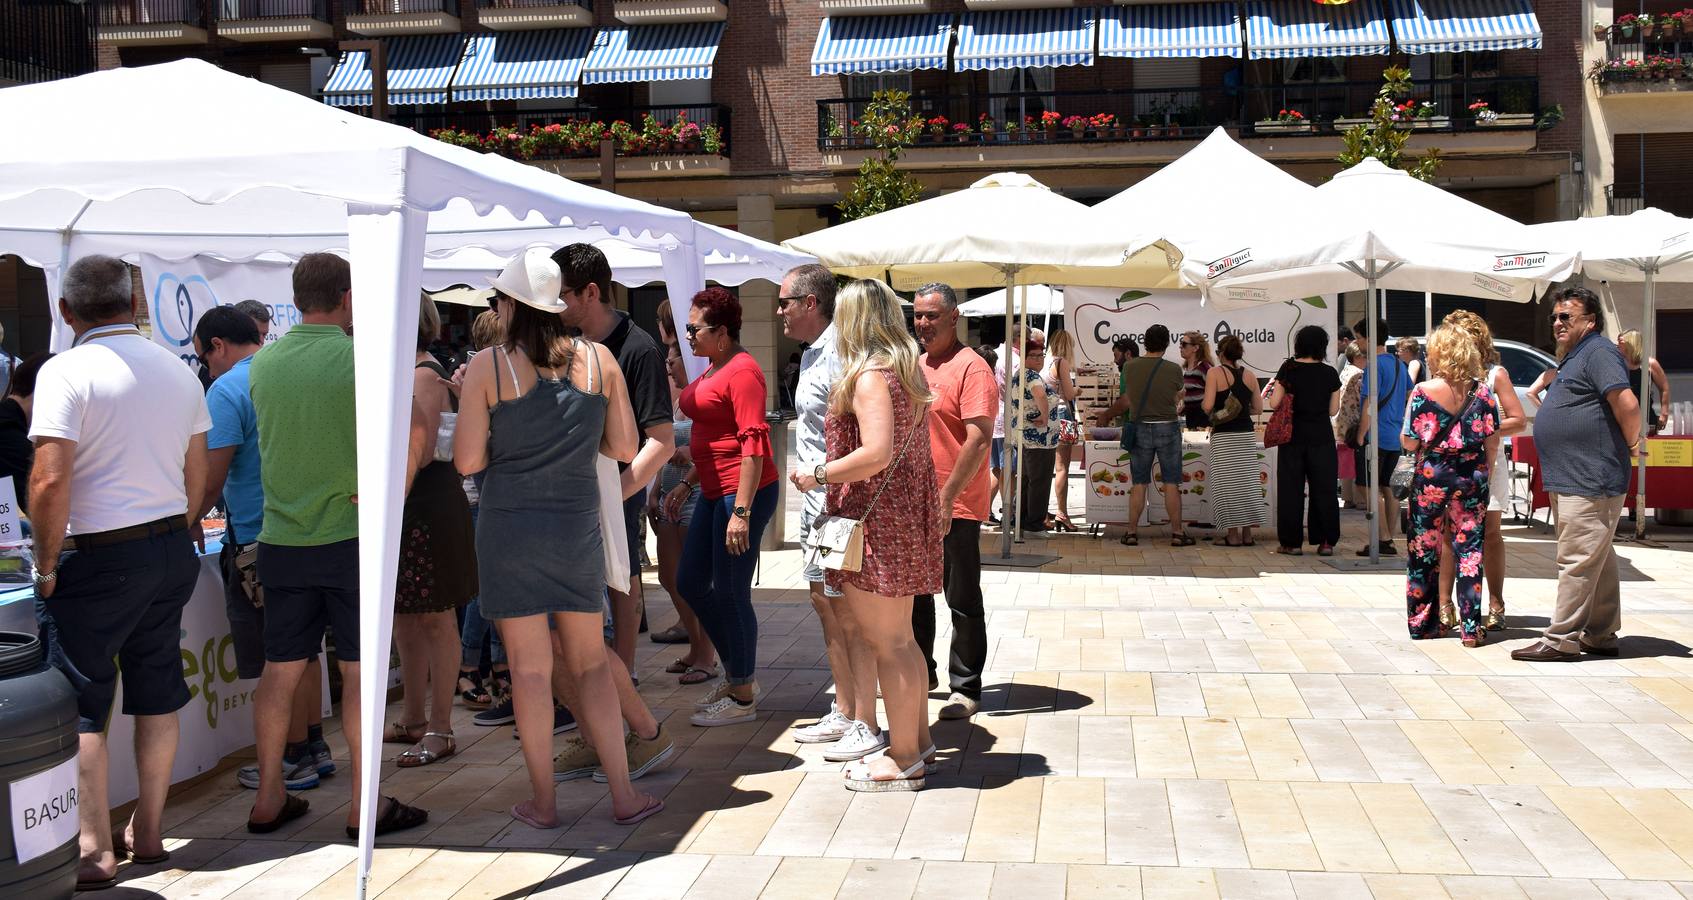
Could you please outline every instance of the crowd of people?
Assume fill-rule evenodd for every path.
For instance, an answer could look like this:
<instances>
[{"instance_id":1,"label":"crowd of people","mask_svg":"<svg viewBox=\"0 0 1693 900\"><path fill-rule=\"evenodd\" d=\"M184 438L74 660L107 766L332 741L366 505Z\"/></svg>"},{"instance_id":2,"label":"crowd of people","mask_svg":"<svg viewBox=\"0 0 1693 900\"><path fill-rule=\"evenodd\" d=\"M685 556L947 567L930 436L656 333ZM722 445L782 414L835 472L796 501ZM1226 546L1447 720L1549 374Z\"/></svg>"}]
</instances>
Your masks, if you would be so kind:
<instances>
[{"instance_id":1,"label":"crowd of people","mask_svg":"<svg viewBox=\"0 0 1693 900\"><path fill-rule=\"evenodd\" d=\"M236 774L254 792L247 830L269 834L308 813L305 792L339 769L323 734L319 653L334 653L352 778L345 832L358 837L360 748L367 739L400 744L396 766L421 767L455 756L454 702L476 708L476 725L514 724L531 791L509 814L535 830L560 827L554 784L585 777L608 784L614 821L633 826L665 806L632 784L668 760L676 745L635 688L644 523L654 532L658 578L679 618L653 639L689 646L663 671L705 689L687 721L705 729L758 719L759 619L751 589L783 477L803 496L800 545L836 691L829 712L792 734L845 766L847 791L921 790L936 761L926 698L942 684L935 653L936 595L945 600L952 627L940 719L965 719L980 711L988 646L979 543L1011 466L1022 470L1016 513L1026 530L1071 530L1066 483L1082 421L1070 335L1027 330L1016 345L978 351L959 340L959 296L942 282L917 289L910 321L887 284L802 265L782 278L776 311L786 335L806 346L785 389L797 415L793 469L774 456L764 372L742 344L743 308L734 292L711 287L692 296L680 334L666 303L654 338L612 305L611 267L591 244L520 253L492 282L492 299L471 330L478 351L452 372L427 351L442 329L432 300L421 297L393 627L405 691L397 722L360 707L358 514L350 268L336 254L305 254L292 270L299 323L267 343L268 308L218 307L201 316L191 337L210 387L137 328L129 267L113 257L87 256L68 267L59 311L76 336L69 350L9 365L0 414L0 465L28 483L40 621L51 659L77 691L83 888L110 885L118 858L166 860L160 827L186 689L177 647L181 616L198 576L199 523L217 506L226 512L219 562L239 675L258 679L254 715L257 761ZM1243 341L1153 327L1115 344L1119 395L1092 420L1117 429L1131 465L1131 514L1121 542L1135 547L1156 467L1174 548L1196 544L1180 509L1183 429L1208 429L1213 546L1250 547L1263 518L1258 421L1268 411L1287 426L1276 447L1276 553L1334 555L1342 500L1358 505L1376 467L1382 543L1358 551L1393 555L1397 501L1408 502L1406 603L1411 638L1457 633L1468 647L1503 627L1505 559L1499 525L1509 485L1499 443L1527 422L1481 317L1458 311L1420 345L1366 348L1342 331L1337 372L1324 328L1301 328L1286 363L1265 382L1243 363ZM1641 414L1629 384L1658 377L1605 338L1597 297L1577 288L1557 295L1552 323L1562 360L1538 413L1537 441L1558 519L1558 605L1543 639L1512 654L1533 661L1615 654L1620 612L1613 534ZM106 727L121 680L124 714L134 716L140 795L130 820L114 835L106 819ZM428 812L386 795L372 816L378 836L420 826ZM1009 393L1016 439L1006 448L1001 411ZM704 361L703 374L688 379L684 353ZM1367 458L1371 430L1383 437L1379 456Z\"/></svg>"}]
</instances>

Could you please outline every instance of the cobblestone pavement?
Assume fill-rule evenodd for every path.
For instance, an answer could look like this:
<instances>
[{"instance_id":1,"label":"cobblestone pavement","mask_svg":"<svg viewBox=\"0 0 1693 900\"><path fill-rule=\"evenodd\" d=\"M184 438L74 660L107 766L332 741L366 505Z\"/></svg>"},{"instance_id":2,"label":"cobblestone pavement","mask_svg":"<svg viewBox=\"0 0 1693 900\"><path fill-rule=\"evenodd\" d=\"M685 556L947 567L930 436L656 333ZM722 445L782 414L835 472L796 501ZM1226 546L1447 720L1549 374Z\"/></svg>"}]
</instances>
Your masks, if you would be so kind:
<instances>
[{"instance_id":1,"label":"cobblestone pavement","mask_svg":"<svg viewBox=\"0 0 1693 900\"><path fill-rule=\"evenodd\" d=\"M1514 663L1507 655L1545 623L1556 582L1550 532L1538 526L1508 527L1510 631L1471 652L1452 639L1411 643L1404 625L1402 571L1338 571L1314 557L1275 557L1267 530L1253 549L1169 548L1149 529L1137 550L1081 534L1031 541L1063 556L1040 570L986 570L991 646L984 710L971 721L936 725L942 768L921 794L848 794L818 747L795 744L789 730L828 709L830 685L819 628L799 584L798 552L767 553L758 588L762 698L757 723L705 730L688 726L685 711L705 686L680 688L660 671L674 649L641 643L642 691L680 744L674 760L640 785L666 798L668 810L632 829L612 824L605 787L577 780L557 789L566 828L542 833L513 822L505 810L527 790L511 727L479 728L460 710L458 756L422 769L384 770L385 790L431 810L429 825L380 844L371 893L394 898L753 898L904 897L1601 898L1693 897L1693 557L1686 544L1651 547L1620 543L1626 616L1621 659L1561 664ZM171 867L124 867L124 887L186 897L349 897L354 883L354 852L341 835L346 788L330 778L301 822L260 840L242 830L251 797L227 770L175 799L167 814ZM646 596L656 628L673 620L650 569ZM1343 553L1362 544L1363 517L1347 512Z\"/></svg>"}]
</instances>

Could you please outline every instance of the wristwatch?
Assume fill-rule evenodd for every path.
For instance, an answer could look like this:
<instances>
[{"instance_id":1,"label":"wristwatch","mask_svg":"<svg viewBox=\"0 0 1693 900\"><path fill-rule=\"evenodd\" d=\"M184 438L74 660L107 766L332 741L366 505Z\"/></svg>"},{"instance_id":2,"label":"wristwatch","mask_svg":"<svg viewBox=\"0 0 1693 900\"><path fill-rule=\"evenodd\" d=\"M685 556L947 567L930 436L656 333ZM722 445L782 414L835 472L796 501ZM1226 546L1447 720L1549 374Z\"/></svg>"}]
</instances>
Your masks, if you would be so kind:
<instances>
[{"instance_id":1,"label":"wristwatch","mask_svg":"<svg viewBox=\"0 0 1693 900\"><path fill-rule=\"evenodd\" d=\"M814 469L814 480L820 485L827 485L827 481L826 464L817 464Z\"/></svg>"},{"instance_id":2,"label":"wristwatch","mask_svg":"<svg viewBox=\"0 0 1693 900\"><path fill-rule=\"evenodd\" d=\"M743 520L746 520L750 518L750 511L747 507L739 506L735 506L732 511L734 516Z\"/></svg>"},{"instance_id":3,"label":"wristwatch","mask_svg":"<svg viewBox=\"0 0 1693 900\"><path fill-rule=\"evenodd\" d=\"M57 566L55 568L44 573L39 571L33 574L32 579L34 585L38 587L54 582L57 577Z\"/></svg>"}]
</instances>

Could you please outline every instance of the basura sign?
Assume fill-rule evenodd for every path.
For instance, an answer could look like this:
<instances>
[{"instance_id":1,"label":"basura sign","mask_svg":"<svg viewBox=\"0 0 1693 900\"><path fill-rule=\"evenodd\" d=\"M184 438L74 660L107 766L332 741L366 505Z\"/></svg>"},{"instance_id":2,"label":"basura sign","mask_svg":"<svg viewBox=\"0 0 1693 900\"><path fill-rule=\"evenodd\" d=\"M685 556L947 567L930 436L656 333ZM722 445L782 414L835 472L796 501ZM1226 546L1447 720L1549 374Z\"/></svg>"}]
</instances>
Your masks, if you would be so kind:
<instances>
[{"instance_id":1,"label":"basura sign","mask_svg":"<svg viewBox=\"0 0 1693 900\"><path fill-rule=\"evenodd\" d=\"M11 810L11 822L17 865L25 864L70 842L75 842L79 834L77 782L77 757L73 756L50 769L11 782L8 786Z\"/></svg>"}]
</instances>

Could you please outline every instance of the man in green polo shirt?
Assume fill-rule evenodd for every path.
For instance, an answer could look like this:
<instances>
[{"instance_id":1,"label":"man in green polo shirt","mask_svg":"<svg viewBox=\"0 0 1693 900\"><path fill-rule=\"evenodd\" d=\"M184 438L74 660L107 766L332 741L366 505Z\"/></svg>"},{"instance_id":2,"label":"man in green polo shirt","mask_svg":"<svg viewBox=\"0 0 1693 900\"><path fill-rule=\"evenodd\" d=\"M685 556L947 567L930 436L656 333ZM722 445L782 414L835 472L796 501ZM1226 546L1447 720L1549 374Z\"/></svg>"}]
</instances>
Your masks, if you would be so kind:
<instances>
[{"instance_id":1,"label":"man in green polo shirt","mask_svg":"<svg viewBox=\"0 0 1693 900\"><path fill-rule=\"evenodd\" d=\"M284 792L282 762L294 690L323 641L326 624L334 630L343 686L342 725L354 766L347 826L351 834L358 824L361 732L359 693L359 587L356 425L349 263L330 253L303 255L293 270L293 293L302 321L253 357L248 378L257 419L265 520L259 535L258 576L265 589L265 667L256 695L255 718L260 785L248 823L249 832L268 833L305 814L309 804ZM387 797L376 817L378 835L422 824L428 814Z\"/></svg>"}]
</instances>

